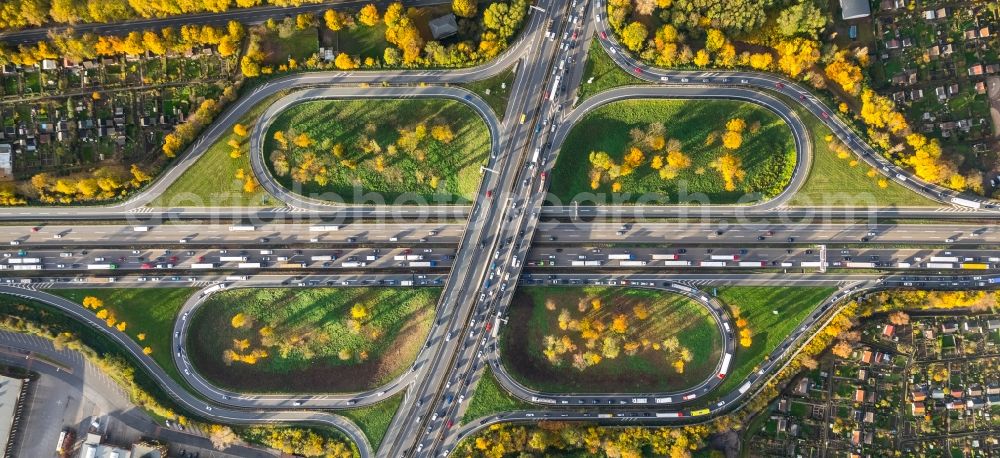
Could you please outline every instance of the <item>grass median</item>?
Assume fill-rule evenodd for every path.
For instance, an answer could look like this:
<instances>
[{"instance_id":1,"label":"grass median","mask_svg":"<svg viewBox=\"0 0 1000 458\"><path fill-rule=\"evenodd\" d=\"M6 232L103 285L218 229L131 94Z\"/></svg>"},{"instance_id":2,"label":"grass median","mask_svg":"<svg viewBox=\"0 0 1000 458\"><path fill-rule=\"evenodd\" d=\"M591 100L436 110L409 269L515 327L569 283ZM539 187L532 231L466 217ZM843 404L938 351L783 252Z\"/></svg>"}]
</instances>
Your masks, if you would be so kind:
<instances>
[{"instance_id":1,"label":"grass median","mask_svg":"<svg viewBox=\"0 0 1000 458\"><path fill-rule=\"evenodd\" d=\"M502 361L510 375L529 388L548 392L575 393L678 391L694 386L711 376L721 357L722 337L712 317L702 305L684 296L656 290L606 287L524 287L516 293L510 311L509 322L501 329Z\"/></svg>"},{"instance_id":2,"label":"grass median","mask_svg":"<svg viewBox=\"0 0 1000 458\"><path fill-rule=\"evenodd\" d=\"M325 100L304 102L290 107L276 117L268 131L265 146L265 159L280 184L303 194L329 200L357 203L369 200L368 193L376 194L386 202L412 203L416 201L454 203L472 200L481 179L480 168L489 156L491 147L489 130L481 117L463 102L439 99L379 99L375 100Z\"/></svg>"},{"instance_id":3,"label":"grass median","mask_svg":"<svg viewBox=\"0 0 1000 458\"><path fill-rule=\"evenodd\" d=\"M440 288L414 288L408 289L360 287L356 288L252 288L227 290L213 295L192 315L187 344L190 359L201 374L218 385L239 391L255 392L317 393L322 392L353 392L378 387L397 377L411 366L430 329Z\"/></svg>"},{"instance_id":4,"label":"grass median","mask_svg":"<svg viewBox=\"0 0 1000 458\"><path fill-rule=\"evenodd\" d=\"M796 156L791 130L777 115L756 104L724 100L679 100L635 99L613 102L599 107L585 115L572 129L562 147L552 174L550 192L562 202L608 204L612 202L626 204L641 202L652 196L660 196L659 202L700 202L710 204L746 203L778 195L788 184L795 166ZM729 119L742 119L741 144L734 149L723 145L723 136ZM594 153L607 153L612 167L603 166L592 158ZM732 170L742 178L732 178L732 185L728 190L722 170ZM675 150L688 161L686 165L679 161L669 165ZM720 162L724 156L732 156L737 163Z\"/></svg>"},{"instance_id":5,"label":"grass median","mask_svg":"<svg viewBox=\"0 0 1000 458\"><path fill-rule=\"evenodd\" d=\"M124 323L124 332L141 346L151 349L150 357L172 378L183 385L183 380L171 357L173 328L178 312L185 302L196 290L192 288L87 288L85 289L52 289L47 291L82 305L87 297L97 298L101 302L101 306L89 308L99 317L104 316L105 320L113 320L113 326L119 326Z\"/></svg>"},{"instance_id":6,"label":"grass median","mask_svg":"<svg viewBox=\"0 0 1000 458\"><path fill-rule=\"evenodd\" d=\"M764 359L768 355L825 299L837 290L832 287L771 287L730 286L717 288L718 298L725 303L734 318L741 317L747 322L746 328L751 332L750 347L742 346L738 334L735 355L728 375L714 391L718 395L723 395L734 390L744 383L746 378Z\"/></svg>"}]
</instances>

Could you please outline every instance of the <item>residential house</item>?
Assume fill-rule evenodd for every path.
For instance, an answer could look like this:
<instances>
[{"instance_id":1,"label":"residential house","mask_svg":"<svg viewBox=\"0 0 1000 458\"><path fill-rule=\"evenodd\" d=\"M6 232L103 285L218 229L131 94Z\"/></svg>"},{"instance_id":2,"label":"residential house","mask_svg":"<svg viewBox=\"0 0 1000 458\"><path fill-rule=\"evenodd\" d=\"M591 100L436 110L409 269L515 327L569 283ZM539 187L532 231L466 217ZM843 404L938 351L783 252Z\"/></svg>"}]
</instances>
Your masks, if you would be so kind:
<instances>
[{"instance_id":1,"label":"residential house","mask_svg":"<svg viewBox=\"0 0 1000 458\"><path fill-rule=\"evenodd\" d=\"M916 416L921 416L925 414L925 406L923 402L915 402L911 404L911 415Z\"/></svg>"},{"instance_id":2,"label":"residential house","mask_svg":"<svg viewBox=\"0 0 1000 458\"><path fill-rule=\"evenodd\" d=\"M0 174L10 177L13 173L12 160L12 149L10 144L3 143L5 144L0 144Z\"/></svg>"},{"instance_id":3,"label":"residential house","mask_svg":"<svg viewBox=\"0 0 1000 458\"><path fill-rule=\"evenodd\" d=\"M926 398L926 394L922 389L918 390L915 390L911 391L911 397L912 401L916 402L920 402L925 400Z\"/></svg>"},{"instance_id":4,"label":"residential house","mask_svg":"<svg viewBox=\"0 0 1000 458\"><path fill-rule=\"evenodd\" d=\"M977 321L967 321L969 320L963 322L963 331L967 332L978 333L982 333L982 328L981 324ZM968 119L963 120L968 124Z\"/></svg>"},{"instance_id":5,"label":"residential house","mask_svg":"<svg viewBox=\"0 0 1000 458\"><path fill-rule=\"evenodd\" d=\"M973 397L983 396L983 390L982 386L977 384L973 384L967 388L968 396Z\"/></svg>"},{"instance_id":6,"label":"residential house","mask_svg":"<svg viewBox=\"0 0 1000 458\"><path fill-rule=\"evenodd\" d=\"M941 327L942 333L949 334L954 333L958 331L958 324L954 322L945 322L947 323L942 323Z\"/></svg>"},{"instance_id":7,"label":"residential house","mask_svg":"<svg viewBox=\"0 0 1000 458\"><path fill-rule=\"evenodd\" d=\"M984 72L984 66L981 64L976 64L974 65L969 67L968 70L968 74L971 76L978 76L983 74Z\"/></svg>"},{"instance_id":8,"label":"residential house","mask_svg":"<svg viewBox=\"0 0 1000 458\"><path fill-rule=\"evenodd\" d=\"M842 18L845 20L864 18L870 16L871 10L868 0L839 0L840 5L842 12Z\"/></svg>"},{"instance_id":9,"label":"residential house","mask_svg":"<svg viewBox=\"0 0 1000 458\"><path fill-rule=\"evenodd\" d=\"M977 81L974 85L974 87L975 91L979 94L984 94L987 92L987 88L984 82L982 81Z\"/></svg>"},{"instance_id":10,"label":"residential house","mask_svg":"<svg viewBox=\"0 0 1000 458\"><path fill-rule=\"evenodd\" d=\"M887 338L892 338L894 335L895 329L894 325L888 324L884 327L882 335Z\"/></svg>"},{"instance_id":11,"label":"residential house","mask_svg":"<svg viewBox=\"0 0 1000 458\"><path fill-rule=\"evenodd\" d=\"M856 402L860 403L865 402L866 391L865 390L861 388L857 388L855 393L854 400Z\"/></svg>"}]
</instances>

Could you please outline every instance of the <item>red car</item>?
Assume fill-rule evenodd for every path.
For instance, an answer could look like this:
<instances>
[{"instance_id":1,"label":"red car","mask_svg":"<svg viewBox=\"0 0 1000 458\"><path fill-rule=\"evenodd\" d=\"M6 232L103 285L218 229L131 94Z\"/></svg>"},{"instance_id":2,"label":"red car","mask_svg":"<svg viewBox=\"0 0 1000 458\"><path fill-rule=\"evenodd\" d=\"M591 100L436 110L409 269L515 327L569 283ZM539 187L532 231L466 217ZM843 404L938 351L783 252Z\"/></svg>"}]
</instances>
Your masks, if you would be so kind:
<instances>
[{"instance_id":1,"label":"red car","mask_svg":"<svg viewBox=\"0 0 1000 458\"><path fill-rule=\"evenodd\" d=\"M492 328L492 324L491 322L487 322L485 327L485 331L488 332L490 332Z\"/></svg>"},{"instance_id":2,"label":"red car","mask_svg":"<svg viewBox=\"0 0 1000 458\"><path fill-rule=\"evenodd\" d=\"M446 424L446 428L450 429L453 425L453 421L452 420L448 420L448 422Z\"/></svg>"},{"instance_id":3,"label":"red car","mask_svg":"<svg viewBox=\"0 0 1000 458\"><path fill-rule=\"evenodd\" d=\"M829 119L829 115L825 112L821 112L821 116L825 119Z\"/></svg>"},{"instance_id":4,"label":"red car","mask_svg":"<svg viewBox=\"0 0 1000 458\"><path fill-rule=\"evenodd\" d=\"M32 227L31 230L31 232L37 232L39 231L39 227Z\"/></svg>"},{"instance_id":5,"label":"red car","mask_svg":"<svg viewBox=\"0 0 1000 458\"><path fill-rule=\"evenodd\" d=\"M778 82L779 83L775 83L776 88L781 89L782 89L786 86L782 83Z\"/></svg>"},{"instance_id":6,"label":"red car","mask_svg":"<svg viewBox=\"0 0 1000 458\"><path fill-rule=\"evenodd\" d=\"M637 74L641 74L642 72L641 68L635 66L634 71Z\"/></svg>"},{"instance_id":7,"label":"red car","mask_svg":"<svg viewBox=\"0 0 1000 458\"><path fill-rule=\"evenodd\" d=\"M487 198L492 198L493 193L492 190L487 190L486 195Z\"/></svg>"},{"instance_id":8,"label":"red car","mask_svg":"<svg viewBox=\"0 0 1000 458\"><path fill-rule=\"evenodd\" d=\"M606 32L602 31L600 34L602 39L607 39L607 35Z\"/></svg>"}]
</instances>

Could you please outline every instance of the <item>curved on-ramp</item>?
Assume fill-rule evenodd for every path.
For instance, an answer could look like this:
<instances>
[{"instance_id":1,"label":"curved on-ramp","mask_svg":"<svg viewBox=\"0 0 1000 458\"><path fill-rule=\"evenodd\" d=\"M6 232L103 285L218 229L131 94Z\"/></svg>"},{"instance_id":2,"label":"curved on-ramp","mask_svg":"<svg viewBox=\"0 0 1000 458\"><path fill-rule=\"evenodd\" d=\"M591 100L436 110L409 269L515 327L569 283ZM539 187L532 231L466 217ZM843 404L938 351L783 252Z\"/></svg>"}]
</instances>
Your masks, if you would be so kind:
<instances>
[{"instance_id":1,"label":"curved on-ramp","mask_svg":"<svg viewBox=\"0 0 1000 458\"><path fill-rule=\"evenodd\" d=\"M186 409L204 418L228 424L248 424L281 423L310 424L336 427L355 443L362 458L368 458L372 456L371 446L363 432L349 419L332 413L301 410L291 410L286 407L277 407L267 411L263 410L259 407L243 409L230 408L209 403L189 392L176 381L171 378L151 357L143 353L142 347L124 333L108 326L93 313L84 309L81 305L64 298L43 292L7 286L0 286L0 293L44 303L61 311L85 326L89 326L106 336L128 353L156 382L173 400Z\"/></svg>"},{"instance_id":2,"label":"curved on-ramp","mask_svg":"<svg viewBox=\"0 0 1000 458\"><path fill-rule=\"evenodd\" d=\"M502 363L498 338L488 356L489 363L502 387L510 393L523 401L540 405L580 405L591 402L594 398L601 398L602 403L612 403L617 405L632 404L633 398L648 398L651 403L663 407L673 407L700 399L720 384L722 380L719 376L723 362L723 355L727 354L734 355L735 343L732 332L727 332L726 329L734 329L733 322L722 304L696 288L678 283L670 283L662 286L654 284L654 286L641 286L629 285L624 287L656 290L681 295L690 299L702 306L708 311L722 339L722 346L719 359L706 379L691 387L669 392L628 392L606 393L552 393L535 390L525 386L512 377ZM665 401L657 403L652 400L657 398ZM671 398L668 403L665 398Z\"/></svg>"},{"instance_id":3,"label":"curved on-ramp","mask_svg":"<svg viewBox=\"0 0 1000 458\"><path fill-rule=\"evenodd\" d=\"M368 87L362 88L328 87L298 90L280 99L267 108L256 123L250 134L250 148L249 155L252 171L264 189L287 204L298 209L319 210L348 206L359 207L358 205L306 196L292 191L280 184L271 173L265 162L264 146L268 129L279 114L297 104L319 100L342 100L429 99L433 98L453 100L464 104L474 110L486 124L491 136L491 152L486 167L493 167L500 148L501 134L499 120L487 102L476 94L463 88L443 86L422 86L420 87Z\"/></svg>"},{"instance_id":4,"label":"curved on-ramp","mask_svg":"<svg viewBox=\"0 0 1000 458\"><path fill-rule=\"evenodd\" d=\"M401 374L391 381L379 387L352 393L261 393L243 392L221 388L201 376L187 357L186 345L190 319L194 317L197 310L211 295L235 287L220 283L205 288L191 295L178 312L178 318L174 322L172 341L172 348L179 350L172 353L173 362L183 374L186 382L202 396L214 402L236 408L279 409L293 407L297 409L346 409L362 407L378 403L393 395L405 390L420 373L416 370L426 359L426 347L422 348L415 359L411 369ZM234 288L256 288L289 287L278 284L239 285Z\"/></svg>"},{"instance_id":5,"label":"curved on-ramp","mask_svg":"<svg viewBox=\"0 0 1000 458\"><path fill-rule=\"evenodd\" d=\"M813 148L810 133L796 113L780 100L754 90L736 87L715 87L691 85L692 86L632 86L620 87L601 92L587 99L564 117L554 136L552 151L557 154L561 153L560 149L573 127L589 113L610 103L627 100L659 99L708 100L733 100L755 104L764 108L777 115L791 129L796 151L796 160L790 181L779 194L768 199L744 205L702 205L716 211L743 209L764 211L779 207L786 203L804 184L812 164ZM691 209L691 205L678 204L676 205L642 205L645 210L666 211L681 209ZM557 163L553 159L552 168Z\"/></svg>"}]
</instances>

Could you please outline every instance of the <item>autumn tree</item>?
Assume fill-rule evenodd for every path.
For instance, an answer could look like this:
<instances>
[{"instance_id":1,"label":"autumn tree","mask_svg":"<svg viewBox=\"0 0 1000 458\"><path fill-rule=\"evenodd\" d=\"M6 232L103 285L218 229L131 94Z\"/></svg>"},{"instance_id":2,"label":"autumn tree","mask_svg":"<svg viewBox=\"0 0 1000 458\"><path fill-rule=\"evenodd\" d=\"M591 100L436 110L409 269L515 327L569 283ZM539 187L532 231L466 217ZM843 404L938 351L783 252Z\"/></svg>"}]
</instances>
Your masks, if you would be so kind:
<instances>
[{"instance_id":1,"label":"autumn tree","mask_svg":"<svg viewBox=\"0 0 1000 458\"><path fill-rule=\"evenodd\" d=\"M834 58L825 68L825 73L827 77L841 86L844 91L855 96L861 88L860 84L863 78L860 67L848 61L846 50L835 54Z\"/></svg>"},{"instance_id":2,"label":"autumn tree","mask_svg":"<svg viewBox=\"0 0 1000 458\"><path fill-rule=\"evenodd\" d=\"M909 315L902 311L897 311L890 314L888 318L890 323L895 324L893 325L901 326L905 325L909 323Z\"/></svg>"},{"instance_id":3,"label":"autumn tree","mask_svg":"<svg viewBox=\"0 0 1000 458\"><path fill-rule=\"evenodd\" d=\"M369 317L369 312L367 307L360 303L356 303L351 309L351 315L353 319L359 320L363 320Z\"/></svg>"},{"instance_id":4,"label":"autumn tree","mask_svg":"<svg viewBox=\"0 0 1000 458\"><path fill-rule=\"evenodd\" d=\"M236 123L233 127L233 133L241 137L246 137L248 134L247 128L242 124L240 123Z\"/></svg>"},{"instance_id":5,"label":"autumn tree","mask_svg":"<svg viewBox=\"0 0 1000 458\"><path fill-rule=\"evenodd\" d=\"M475 16L477 12L477 4L476 0L453 0L452 5L452 10L458 17L471 18Z\"/></svg>"},{"instance_id":6,"label":"autumn tree","mask_svg":"<svg viewBox=\"0 0 1000 458\"><path fill-rule=\"evenodd\" d=\"M101 308L104 304L102 300L96 297L92 296L87 296L82 300L82 305L86 308L91 308L96 310Z\"/></svg>"},{"instance_id":7,"label":"autumn tree","mask_svg":"<svg viewBox=\"0 0 1000 458\"><path fill-rule=\"evenodd\" d=\"M815 41L797 38L796 39L784 40L775 45L775 49L778 55L778 66L780 70L789 76L795 78L814 65L820 59L820 53L818 45Z\"/></svg>"},{"instance_id":8,"label":"autumn tree","mask_svg":"<svg viewBox=\"0 0 1000 458\"><path fill-rule=\"evenodd\" d=\"M380 14L376 5L372 4L368 4L362 7L358 13L358 22L366 26L371 27L375 26L380 20Z\"/></svg>"},{"instance_id":9,"label":"autumn tree","mask_svg":"<svg viewBox=\"0 0 1000 458\"><path fill-rule=\"evenodd\" d=\"M349 16L343 13L333 9L325 10L323 17L326 27L332 31L337 31L341 30L349 25Z\"/></svg>"},{"instance_id":10,"label":"autumn tree","mask_svg":"<svg viewBox=\"0 0 1000 458\"><path fill-rule=\"evenodd\" d=\"M832 347L831 352L835 355L841 358L847 358L851 356L852 350L851 343L841 340L839 341Z\"/></svg>"},{"instance_id":11,"label":"autumn tree","mask_svg":"<svg viewBox=\"0 0 1000 458\"><path fill-rule=\"evenodd\" d=\"M247 317L244 313L241 312L234 315L231 319L231 326L238 329L247 326L249 321Z\"/></svg>"},{"instance_id":12,"label":"autumn tree","mask_svg":"<svg viewBox=\"0 0 1000 458\"><path fill-rule=\"evenodd\" d=\"M334 65L341 70L349 70L356 69L360 66L360 62L358 58L352 56L346 53L341 52L337 56L334 61Z\"/></svg>"},{"instance_id":13,"label":"autumn tree","mask_svg":"<svg viewBox=\"0 0 1000 458\"><path fill-rule=\"evenodd\" d=\"M454 139L454 133L449 125L445 124L437 124L431 128L431 137L438 141L446 144L451 143Z\"/></svg>"},{"instance_id":14,"label":"autumn tree","mask_svg":"<svg viewBox=\"0 0 1000 458\"><path fill-rule=\"evenodd\" d=\"M742 162L740 158L728 152L710 163L711 167L720 173L724 181L724 189L728 191L736 191L736 181L743 181L747 173L742 168Z\"/></svg>"},{"instance_id":15,"label":"autumn tree","mask_svg":"<svg viewBox=\"0 0 1000 458\"><path fill-rule=\"evenodd\" d=\"M214 448L221 451L226 449L238 442L238 438L234 431L227 426L213 424L209 428L209 438Z\"/></svg>"}]
</instances>

